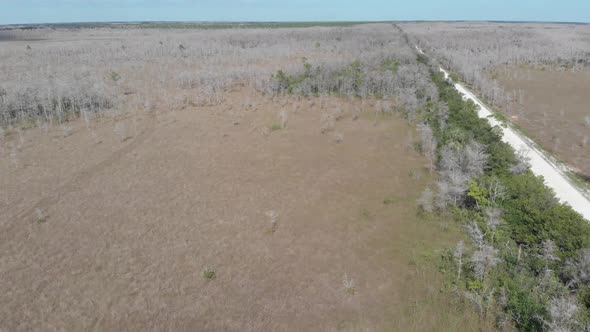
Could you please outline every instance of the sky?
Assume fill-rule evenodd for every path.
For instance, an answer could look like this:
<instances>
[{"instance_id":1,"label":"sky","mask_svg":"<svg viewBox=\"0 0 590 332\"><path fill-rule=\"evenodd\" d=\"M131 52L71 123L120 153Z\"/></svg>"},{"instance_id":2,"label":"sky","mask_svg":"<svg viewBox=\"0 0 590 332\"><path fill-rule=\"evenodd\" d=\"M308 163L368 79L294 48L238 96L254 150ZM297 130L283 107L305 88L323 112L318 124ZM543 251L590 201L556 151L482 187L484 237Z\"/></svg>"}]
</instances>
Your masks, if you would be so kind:
<instances>
[{"instance_id":1,"label":"sky","mask_svg":"<svg viewBox=\"0 0 590 332\"><path fill-rule=\"evenodd\" d=\"M133 21L382 21L405 20L477 20L581 22L590 23L590 0L399 0L0 0L0 24L78 22Z\"/></svg>"}]
</instances>

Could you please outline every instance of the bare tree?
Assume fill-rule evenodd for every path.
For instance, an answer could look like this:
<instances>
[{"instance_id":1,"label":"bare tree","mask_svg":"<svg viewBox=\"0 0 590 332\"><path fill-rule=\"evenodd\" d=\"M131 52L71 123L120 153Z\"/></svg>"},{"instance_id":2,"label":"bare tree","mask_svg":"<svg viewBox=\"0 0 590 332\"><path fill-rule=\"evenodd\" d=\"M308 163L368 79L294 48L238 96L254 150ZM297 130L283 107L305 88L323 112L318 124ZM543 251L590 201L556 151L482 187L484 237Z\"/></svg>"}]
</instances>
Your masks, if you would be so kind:
<instances>
[{"instance_id":1,"label":"bare tree","mask_svg":"<svg viewBox=\"0 0 590 332\"><path fill-rule=\"evenodd\" d=\"M516 159L517 157L517 162L514 164L510 166L510 171L514 174L521 174L529 170L530 166L530 157L528 157L527 152L524 151L526 150L521 150L517 152Z\"/></svg>"},{"instance_id":2,"label":"bare tree","mask_svg":"<svg viewBox=\"0 0 590 332\"><path fill-rule=\"evenodd\" d=\"M502 216L503 212L501 208L495 207L489 207L485 209L485 221L492 233L492 243L493 245L495 239L496 229L502 222Z\"/></svg>"},{"instance_id":3,"label":"bare tree","mask_svg":"<svg viewBox=\"0 0 590 332\"><path fill-rule=\"evenodd\" d=\"M457 244L455 249L453 253L453 257L454 257L457 263L457 279L458 281L461 277L462 268L463 264L464 246L464 241L460 240Z\"/></svg>"},{"instance_id":4,"label":"bare tree","mask_svg":"<svg viewBox=\"0 0 590 332\"><path fill-rule=\"evenodd\" d=\"M400 33L392 33L391 24L374 24L344 28L340 27L300 29L277 29L193 30L188 34L172 30L117 29L110 32L111 40L63 44L44 43L35 47L34 52L28 51L17 43L4 45L0 50L0 59L12 66L0 66L0 122L4 125L30 119L55 120L62 122L80 114L100 114L106 110L122 110L130 95L156 106L170 106L169 100L175 100L176 109L192 104L199 105L211 105L221 102L226 91L236 84L242 84L267 94L290 93L309 96L336 93L358 97L374 97L395 101L396 109L404 109L410 119L414 122L421 106L429 101L435 102L438 94L431 80L428 68L417 62L414 52ZM38 29L48 39L71 33L65 29ZM298 63L284 63L285 50L290 50L289 56L307 56L305 67ZM399 63L399 68L385 71L383 65L391 57ZM262 59L269 63L283 63L279 65L251 66ZM310 39L321 44L321 48L310 48ZM335 40L334 34L347 36L342 42ZM203 70L192 70L197 66Z\"/></svg>"},{"instance_id":5,"label":"bare tree","mask_svg":"<svg viewBox=\"0 0 590 332\"><path fill-rule=\"evenodd\" d=\"M480 290L474 290L464 291L463 296L472 303L477 311L481 316L486 317L488 313L488 311L493 305L495 301L495 297L496 289L492 287L493 288L484 288Z\"/></svg>"},{"instance_id":6,"label":"bare tree","mask_svg":"<svg viewBox=\"0 0 590 332\"><path fill-rule=\"evenodd\" d=\"M453 196L451 186L448 181L441 180L437 183L438 189L437 194L435 200L435 206L439 209L443 209L447 208L450 204L454 203L453 200Z\"/></svg>"},{"instance_id":7,"label":"bare tree","mask_svg":"<svg viewBox=\"0 0 590 332\"><path fill-rule=\"evenodd\" d=\"M549 262L561 260L560 259L556 253L557 248L556 247L555 243L551 240L547 240L549 239L543 241L541 251L541 255L546 261L548 265Z\"/></svg>"},{"instance_id":8,"label":"bare tree","mask_svg":"<svg viewBox=\"0 0 590 332\"><path fill-rule=\"evenodd\" d=\"M579 331L583 330L583 324L576 318L579 311L579 306L574 297L570 296L564 296L553 298L549 304L548 312L549 310L550 321L544 321L545 324L550 332L555 332Z\"/></svg>"},{"instance_id":9,"label":"bare tree","mask_svg":"<svg viewBox=\"0 0 590 332\"><path fill-rule=\"evenodd\" d=\"M487 191L489 200L492 205L496 205L496 203L504 198L506 194L506 188L503 183L495 176L484 182L484 187Z\"/></svg>"},{"instance_id":10,"label":"bare tree","mask_svg":"<svg viewBox=\"0 0 590 332\"><path fill-rule=\"evenodd\" d=\"M419 206L426 212L431 213L433 212L433 205L434 195L430 188L425 189L420 196L417 201Z\"/></svg>"},{"instance_id":11,"label":"bare tree","mask_svg":"<svg viewBox=\"0 0 590 332\"><path fill-rule=\"evenodd\" d=\"M288 119L288 113L286 110L282 110L281 112L280 110L279 116L280 124L280 128L282 129L286 128L287 123Z\"/></svg>"},{"instance_id":12,"label":"bare tree","mask_svg":"<svg viewBox=\"0 0 590 332\"><path fill-rule=\"evenodd\" d=\"M450 203L457 205L464 197L468 187L468 182L473 178L483 174L488 156L485 152L483 145L473 141L464 146L453 144L444 146L441 151L439 189L437 197L437 207L444 208Z\"/></svg>"},{"instance_id":13,"label":"bare tree","mask_svg":"<svg viewBox=\"0 0 590 332\"><path fill-rule=\"evenodd\" d=\"M428 125L424 124L420 124L418 127L421 134L422 150L423 154L425 155L428 160L428 168L431 175L435 168L436 157L437 145L437 141L434 135L432 129Z\"/></svg>"},{"instance_id":14,"label":"bare tree","mask_svg":"<svg viewBox=\"0 0 590 332\"><path fill-rule=\"evenodd\" d=\"M566 264L565 271L569 276L570 280L567 285L571 287L576 287L579 285L590 284L590 249L583 249L577 258L568 260Z\"/></svg>"},{"instance_id":15,"label":"bare tree","mask_svg":"<svg viewBox=\"0 0 590 332\"><path fill-rule=\"evenodd\" d=\"M441 154L441 172L451 172L457 170L464 174L468 180L481 175L484 173L488 156L485 152L485 148L482 144L472 141L464 146L454 144L443 147Z\"/></svg>"},{"instance_id":16,"label":"bare tree","mask_svg":"<svg viewBox=\"0 0 590 332\"><path fill-rule=\"evenodd\" d=\"M567 67L574 71L588 68L587 54L590 50L587 43L579 42L585 38L584 30L574 29L570 26L563 26L553 29L545 29L541 26L532 27L528 25L516 24L509 26L503 25L499 30L498 25L491 23L484 25L473 23L477 28L463 28L470 23L438 23L406 23L402 24L403 29L412 37L418 40L420 45L428 49L430 54L446 67L461 75L463 79L469 83L495 105L504 106L512 98L507 98L507 94L490 72L501 66L516 66L520 65L539 66L549 70L563 70ZM515 99L522 104L524 100L524 95L521 89Z\"/></svg>"},{"instance_id":17,"label":"bare tree","mask_svg":"<svg viewBox=\"0 0 590 332\"><path fill-rule=\"evenodd\" d=\"M487 244L483 244L472 256L471 261L473 265L473 269L476 277L480 278L481 280L485 280L485 276L490 269L497 265L500 260L497 256L499 251L492 246Z\"/></svg>"},{"instance_id":18,"label":"bare tree","mask_svg":"<svg viewBox=\"0 0 590 332\"><path fill-rule=\"evenodd\" d=\"M466 230L472 241L478 248L482 248L483 247L485 243L484 239L484 235L478 225L475 221L470 221L472 222L465 226Z\"/></svg>"},{"instance_id":19,"label":"bare tree","mask_svg":"<svg viewBox=\"0 0 590 332\"><path fill-rule=\"evenodd\" d=\"M477 142L473 141L465 145L464 152L463 161L464 165L463 166L465 170L467 175L472 178L482 175L487 162L488 156L485 152L485 146Z\"/></svg>"}]
</instances>

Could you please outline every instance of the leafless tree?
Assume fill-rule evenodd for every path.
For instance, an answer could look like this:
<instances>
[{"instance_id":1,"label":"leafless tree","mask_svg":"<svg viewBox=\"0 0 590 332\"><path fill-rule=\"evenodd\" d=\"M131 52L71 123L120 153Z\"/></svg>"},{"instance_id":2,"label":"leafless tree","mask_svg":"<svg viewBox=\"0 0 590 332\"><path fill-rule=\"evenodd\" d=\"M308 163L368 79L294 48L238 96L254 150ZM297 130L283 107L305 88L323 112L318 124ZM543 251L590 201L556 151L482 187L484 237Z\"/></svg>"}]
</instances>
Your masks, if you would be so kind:
<instances>
[{"instance_id":1,"label":"leafless tree","mask_svg":"<svg viewBox=\"0 0 590 332\"><path fill-rule=\"evenodd\" d=\"M265 213L266 215L269 219L271 226L271 233L275 233L278 228L278 219L279 215L277 211L273 210L270 210Z\"/></svg>"},{"instance_id":2,"label":"leafless tree","mask_svg":"<svg viewBox=\"0 0 590 332\"><path fill-rule=\"evenodd\" d=\"M583 249L577 258L568 260L566 263L565 271L569 276L570 280L567 285L571 287L576 287L579 285L590 284L590 249Z\"/></svg>"},{"instance_id":3,"label":"leafless tree","mask_svg":"<svg viewBox=\"0 0 590 332\"><path fill-rule=\"evenodd\" d=\"M484 182L484 187L487 191L489 200L492 205L496 205L497 201L501 201L505 197L506 193L506 188L500 180L496 177L492 177Z\"/></svg>"},{"instance_id":4,"label":"leafless tree","mask_svg":"<svg viewBox=\"0 0 590 332\"><path fill-rule=\"evenodd\" d=\"M433 205L434 195L430 188L425 189L420 196L417 201L419 205L425 212L432 213L433 211Z\"/></svg>"},{"instance_id":5,"label":"leafless tree","mask_svg":"<svg viewBox=\"0 0 590 332\"><path fill-rule=\"evenodd\" d=\"M457 244L453 253L453 257L455 258L457 265L457 280L461 279L461 274L463 266L464 245L464 241L459 241Z\"/></svg>"},{"instance_id":6,"label":"leafless tree","mask_svg":"<svg viewBox=\"0 0 590 332\"><path fill-rule=\"evenodd\" d=\"M287 123L288 119L288 113L286 110L282 110L279 114L280 128L282 129L286 128Z\"/></svg>"},{"instance_id":7,"label":"leafless tree","mask_svg":"<svg viewBox=\"0 0 590 332\"><path fill-rule=\"evenodd\" d=\"M418 127L421 134L422 151L428 160L428 169L431 174L435 169L437 146L437 141L434 135L432 129L428 125L424 124L420 124Z\"/></svg>"},{"instance_id":8,"label":"leafless tree","mask_svg":"<svg viewBox=\"0 0 590 332\"><path fill-rule=\"evenodd\" d=\"M551 240L547 240L549 239L543 241L542 245L541 252L542 257L546 260L547 263L560 260L556 253L557 248L556 247L555 243Z\"/></svg>"},{"instance_id":9,"label":"leafless tree","mask_svg":"<svg viewBox=\"0 0 590 332\"><path fill-rule=\"evenodd\" d=\"M517 162L514 164L510 166L510 171L515 174L521 174L529 170L530 166L530 159L527 154L524 150L522 150L517 152Z\"/></svg>"},{"instance_id":10,"label":"leafless tree","mask_svg":"<svg viewBox=\"0 0 590 332\"><path fill-rule=\"evenodd\" d=\"M435 200L435 206L439 209L445 209L450 205L457 202L453 202L453 197L456 197L452 192L451 188L451 184L447 181L440 181L437 183L438 189L437 194ZM463 192L464 188L460 188L460 191Z\"/></svg>"},{"instance_id":11,"label":"leafless tree","mask_svg":"<svg viewBox=\"0 0 590 332\"><path fill-rule=\"evenodd\" d=\"M475 221L471 221L467 226L466 224L466 230L472 241L477 247L481 249L485 244L484 238L484 234L483 233L476 222Z\"/></svg>"},{"instance_id":12,"label":"leafless tree","mask_svg":"<svg viewBox=\"0 0 590 332\"><path fill-rule=\"evenodd\" d=\"M491 230L492 234L492 239L491 241L493 245L495 239L496 229L502 222L502 217L503 213L502 209L501 209L497 207L489 207L485 209L485 220L488 227Z\"/></svg>"},{"instance_id":13,"label":"leafless tree","mask_svg":"<svg viewBox=\"0 0 590 332\"><path fill-rule=\"evenodd\" d=\"M441 154L441 172L448 172L458 170L469 179L482 175L486 166L488 156L485 152L485 148L482 144L472 141L464 146L454 144L443 147Z\"/></svg>"},{"instance_id":14,"label":"leafless tree","mask_svg":"<svg viewBox=\"0 0 590 332\"><path fill-rule=\"evenodd\" d=\"M476 277L481 278L479 279L484 280L487 273L491 268L495 267L500 260L497 256L499 251L492 246L488 244L483 244L479 250L475 251L472 256L471 261L473 265L473 269Z\"/></svg>"},{"instance_id":15,"label":"leafless tree","mask_svg":"<svg viewBox=\"0 0 590 332\"><path fill-rule=\"evenodd\" d=\"M478 313L485 318L489 309L494 303L495 288L485 289L478 291L466 291L463 293L466 299L473 304Z\"/></svg>"},{"instance_id":16,"label":"leafless tree","mask_svg":"<svg viewBox=\"0 0 590 332\"><path fill-rule=\"evenodd\" d=\"M444 173L438 183L438 193L437 191L436 206L442 209L451 204L456 206L462 200L468 187L469 176L468 177L457 169L453 169Z\"/></svg>"},{"instance_id":17,"label":"leafless tree","mask_svg":"<svg viewBox=\"0 0 590 332\"><path fill-rule=\"evenodd\" d=\"M428 101L436 101L437 94L427 67L417 62L414 51L398 31L389 24L370 24L351 27L317 27L313 28L196 30L125 29L91 30L97 37L90 39L80 38L78 43L38 43L31 53L19 43L6 43L0 50L0 77L0 123L4 125L30 119L63 122L82 113L89 120L91 114L122 111L133 98L149 104L151 108L166 107L181 108L187 105L209 105L221 102L228 88L237 84L247 85L263 93L273 94L286 89L285 83L272 78L280 70L292 77L306 75L302 81L290 87L292 93L306 96L336 92L346 95L387 99L396 109L403 110L413 122L419 108ZM41 29L35 32L44 38L57 40L75 34L84 37L90 30L82 29L71 31L58 29ZM304 56L309 66L305 67L300 63L284 61L287 57ZM383 64L393 59L400 65L395 69L385 69ZM358 67L347 72L358 59ZM315 42L321 43L321 48L314 48ZM265 66L251 65L263 62Z\"/></svg>"},{"instance_id":18,"label":"leafless tree","mask_svg":"<svg viewBox=\"0 0 590 332\"><path fill-rule=\"evenodd\" d=\"M579 311L579 307L574 296L564 296L562 297L555 297L550 301L548 311L549 311L550 321L543 321L548 328L548 331L555 332L580 331L584 330L583 324L576 318Z\"/></svg>"},{"instance_id":19,"label":"leafless tree","mask_svg":"<svg viewBox=\"0 0 590 332\"><path fill-rule=\"evenodd\" d=\"M576 28L570 25L551 25L548 30L546 25L514 24L508 25L493 23L450 23L405 23L400 25L403 30L420 44L421 48L426 49L429 55L434 57L445 67L457 73L496 106L504 106L511 98L489 73L503 66L517 66L521 65L537 67L555 71L567 70L576 71L590 71L590 63L587 59L587 55L590 51L590 43L584 42L590 34L590 28ZM517 99L521 104L524 100L522 90L520 90Z\"/></svg>"},{"instance_id":20,"label":"leafless tree","mask_svg":"<svg viewBox=\"0 0 590 332\"><path fill-rule=\"evenodd\" d=\"M473 141L464 146L456 144L445 145L441 150L439 190L437 197L437 206L442 209L451 203L456 205L463 198L468 187L469 180L483 174L488 157L483 146L479 143Z\"/></svg>"}]
</instances>

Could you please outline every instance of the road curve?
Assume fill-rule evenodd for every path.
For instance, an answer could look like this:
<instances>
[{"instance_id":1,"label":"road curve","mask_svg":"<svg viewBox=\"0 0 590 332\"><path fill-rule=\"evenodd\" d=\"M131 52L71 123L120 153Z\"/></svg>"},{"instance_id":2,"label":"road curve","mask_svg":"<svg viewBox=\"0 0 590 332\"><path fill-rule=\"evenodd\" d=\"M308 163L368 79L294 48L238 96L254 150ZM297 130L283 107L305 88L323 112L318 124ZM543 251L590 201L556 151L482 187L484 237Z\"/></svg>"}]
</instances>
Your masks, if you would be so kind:
<instances>
[{"instance_id":1,"label":"road curve","mask_svg":"<svg viewBox=\"0 0 590 332\"><path fill-rule=\"evenodd\" d=\"M561 202L569 205L590 222L590 200L571 182L558 164L546 157L545 153L536 148L530 139L525 137L513 129L509 126L502 126L503 123L493 117L494 113L479 100L471 91L461 84L453 82L455 88L466 100L470 100L479 106L478 113L479 117L487 119L492 126L497 126L503 131L502 140L513 147L517 151L521 151L530 158L531 169L534 174L543 177L546 185L554 190L556 196ZM444 75L446 79L449 79L449 73L442 68L438 68ZM416 46L418 52L424 55L424 52Z\"/></svg>"}]
</instances>

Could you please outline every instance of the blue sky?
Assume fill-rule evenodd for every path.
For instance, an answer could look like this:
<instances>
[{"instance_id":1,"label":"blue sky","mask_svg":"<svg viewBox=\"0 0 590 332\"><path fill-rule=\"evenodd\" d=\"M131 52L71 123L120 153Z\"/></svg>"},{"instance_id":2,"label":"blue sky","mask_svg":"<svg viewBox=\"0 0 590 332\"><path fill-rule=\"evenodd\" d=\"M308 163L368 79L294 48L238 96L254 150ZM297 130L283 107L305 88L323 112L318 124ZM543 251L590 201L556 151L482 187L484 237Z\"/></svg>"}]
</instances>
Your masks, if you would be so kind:
<instances>
[{"instance_id":1,"label":"blue sky","mask_svg":"<svg viewBox=\"0 0 590 332\"><path fill-rule=\"evenodd\" d=\"M0 0L0 24L23 23L116 21L140 21L157 20L180 21L284 21L349 20L353 21L370 20L509 20L590 22L590 0L402 0L208 0Z\"/></svg>"}]
</instances>

